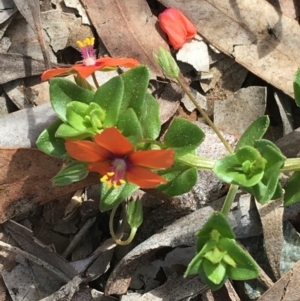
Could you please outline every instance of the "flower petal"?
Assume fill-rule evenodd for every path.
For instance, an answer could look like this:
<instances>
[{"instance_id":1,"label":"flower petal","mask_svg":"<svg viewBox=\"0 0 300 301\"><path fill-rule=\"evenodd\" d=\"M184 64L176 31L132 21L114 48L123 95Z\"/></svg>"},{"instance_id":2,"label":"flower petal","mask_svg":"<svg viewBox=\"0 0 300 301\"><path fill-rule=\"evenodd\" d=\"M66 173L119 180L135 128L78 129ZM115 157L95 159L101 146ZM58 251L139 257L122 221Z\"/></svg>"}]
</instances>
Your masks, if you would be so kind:
<instances>
[{"instance_id":1,"label":"flower petal","mask_svg":"<svg viewBox=\"0 0 300 301\"><path fill-rule=\"evenodd\" d=\"M130 141L125 138L117 128L107 128L102 132L94 137L94 141L100 146L106 149L112 153L117 156L124 156L133 151L133 147L130 142Z\"/></svg>"},{"instance_id":2,"label":"flower petal","mask_svg":"<svg viewBox=\"0 0 300 301\"><path fill-rule=\"evenodd\" d=\"M98 173L102 175L104 175L111 171L111 163L108 161L100 161L96 162L93 162L88 164L88 167L89 171L93 171Z\"/></svg>"},{"instance_id":3,"label":"flower petal","mask_svg":"<svg viewBox=\"0 0 300 301\"><path fill-rule=\"evenodd\" d=\"M93 142L84 140L72 141L68 140L65 142L65 146L68 153L71 157L77 160L85 162L94 162L98 161L105 160L111 155L110 152Z\"/></svg>"},{"instance_id":4,"label":"flower petal","mask_svg":"<svg viewBox=\"0 0 300 301\"><path fill-rule=\"evenodd\" d=\"M45 72L44 71L41 77L42 81L45 81L52 78L53 77L67 73L71 71L73 69L71 68L56 68L47 70Z\"/></svg>"},{"instance_id":5,"label":"flower petal","mask_svg":"<svg viewBox=\"0 0 300 301\"><path fill-rule=\"evenodd\" d=\"M82 64L77 64L72 67L72 69L76 71L82 78L86 78L92 74L96 71L102 69L104 67L103 64L98 63L95 65L86 66Z\"/></svg>"},{"instance_id":6,"label":"flower petal","mask_svg":"<svg viewBox=\"0 0 300 301\"><path fill-rule=\"evenodd\" d=\"M127 181L135 184L142 188L153 188L160 184L164 184L167 183L167 180L153 172L146 168L137 166L133 166L125 172L126 177Z\"/></svg>"},{"instance_id":7,"label":"flower petal","mask_svg":"<svg viewBox=\"0 0 300 301\"><path fill-rule=\"evenodd\" d=\"M165 150L151 150L139 151L131 153L128 157L129 162L134 165L142 166L150 168L167 168L173 165L174 161L174 150L172 149L169 149Z\"/></svg>"},{"instance_id":8,"label":"flower petal","mask_svg":"<svg viewBox=\"0 0 300 301\"><path fill-rule=\"evenodd\" d=\"M174 8L169 8L164 11L158 16L160 26L164 32L168 35L170 45L172 45L174 49L180 49L187 40L191 39L196 35L197 31L194 25L178 10Z\"/></svg>"},{"instance_id":9,"label":"flower petal","mask_svg":"<svg viewBox=\"0 0 300 301\"><path fill-rule=\"evenodd\" d=\"M118 58L104 57L96 60L98 64L99 63L105 67L114 67L121 66L129 68L131 68L140 64L136 59L130 58Z\"/></svg>"}]
</instances>

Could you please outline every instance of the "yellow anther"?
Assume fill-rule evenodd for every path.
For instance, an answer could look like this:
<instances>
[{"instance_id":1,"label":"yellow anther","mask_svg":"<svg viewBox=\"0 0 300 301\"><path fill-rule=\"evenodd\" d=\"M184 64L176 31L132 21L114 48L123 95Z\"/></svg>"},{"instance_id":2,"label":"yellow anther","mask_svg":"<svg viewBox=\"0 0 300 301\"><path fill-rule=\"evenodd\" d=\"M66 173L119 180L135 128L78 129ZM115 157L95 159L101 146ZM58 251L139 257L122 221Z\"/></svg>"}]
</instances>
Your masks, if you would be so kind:
<instances>
[{"instance_id":1,"label":"yellow anther","mask_svg":"<svg viewBox=\"0 0 300 301\"><path fill-rule=\"evenodd\" d=\"M116 173L112 172L109 172L108 171L107 176L111 177Z\"/></svg>"},{"instance_id":2,"label":"yellow anther","mask_svg":"<svg viewBox=\"0 0 300 301\"><path fill-rule=\"evenodd\" d=\"M126 183L126 181L121 179L121 180L118 181L121 183L121 185Z\"/></svg>"},{"instance_id":3,"label":"yellow anther","mask_svg":"<svg viewBox=\"0 0 300 301\"><path fill-rule=\"evenodd\" d=\"M93 46L94 44L95 38L93 37L89 37L91 38L87 38L83 41L77 41L76 43L79 48L82 48L88 46Z\"/></svg>"},{"instance_id":4,"label":"yellow anther","mask_svg":"<svg viewBox=\"0 0 300 301\"><path fill-rule=\"evenodd\" d=\"M105 175L101 177L100 180L102 182L107 182L108 178L108 177L109 176Z\"/></svg>"}]
</instances>

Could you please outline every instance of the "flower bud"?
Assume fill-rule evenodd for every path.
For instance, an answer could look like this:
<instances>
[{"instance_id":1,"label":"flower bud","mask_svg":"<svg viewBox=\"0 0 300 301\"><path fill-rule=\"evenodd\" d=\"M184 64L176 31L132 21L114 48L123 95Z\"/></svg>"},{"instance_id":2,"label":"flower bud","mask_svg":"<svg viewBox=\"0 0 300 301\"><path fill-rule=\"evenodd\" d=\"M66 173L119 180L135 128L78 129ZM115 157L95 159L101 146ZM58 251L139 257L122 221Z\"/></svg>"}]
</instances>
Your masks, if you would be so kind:
<instances>
[{"instance_id":1,"label":"flower bud","mask_svg":"<svg viewBox=\"0 0 300 301\"><path fill-rule=\"evenodd\" d=\"M172 78L177 78L179 75L179 68L176 62L172 56L170 52L160 47L159 46L159 51L157 55L155 54L153 54L154 58L163 70L167 77Z\"/></svg>"},{"instance_id":2,"label":"flower bud","mask_svg":"<svg viewBox=\"0 0 300 301\"><path fill-rule=\"evenodd\" d=\"M167 34L169 39L169 43L173 46L174 49L180 49L187 41L191 39L196 35L197 31L194 25L178 10L174 8L169 8L164 11L158 16L160 26L163 31Z\"/></svg>"}]
</instances>

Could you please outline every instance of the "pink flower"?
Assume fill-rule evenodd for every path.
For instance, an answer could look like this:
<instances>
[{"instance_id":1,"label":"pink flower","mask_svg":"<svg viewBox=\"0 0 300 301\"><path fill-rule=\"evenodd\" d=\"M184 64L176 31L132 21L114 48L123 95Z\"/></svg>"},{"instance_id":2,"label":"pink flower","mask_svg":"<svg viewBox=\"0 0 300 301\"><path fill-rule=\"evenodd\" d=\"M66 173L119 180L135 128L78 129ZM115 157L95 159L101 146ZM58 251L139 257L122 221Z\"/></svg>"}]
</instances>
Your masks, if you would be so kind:
<instances>
[{"instance_id":1,"label":"pink flower","mask_svg":"<svg viewBox=\"0 0 300 301\"><path fill-rule=\"evenodd\" d=\"M178 10L174 8L168 8L158 16L160 26L163 31L168 35L169 42L176 50L182 47L187 41L191 39L196 35L197 31L194 25Z\"/></svg>"}]
</instances>

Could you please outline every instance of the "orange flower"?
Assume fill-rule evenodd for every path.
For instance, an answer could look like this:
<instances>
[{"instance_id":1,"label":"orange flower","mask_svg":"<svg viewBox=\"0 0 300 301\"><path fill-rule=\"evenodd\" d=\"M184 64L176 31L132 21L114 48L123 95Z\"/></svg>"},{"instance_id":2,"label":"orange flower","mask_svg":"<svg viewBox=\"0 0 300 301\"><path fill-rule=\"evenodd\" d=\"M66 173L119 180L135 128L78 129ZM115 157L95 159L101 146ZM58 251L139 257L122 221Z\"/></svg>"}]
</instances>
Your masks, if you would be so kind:
<instances>
[{"instance_id":1,"label":"orange flower","mask_svg":"<svg viewBox=\"0 0 300 301\"><path fill-rule=\"evenodd\" d=\"M118 129L114 128L108 128L94 137L94 142L85 140L75 141L66 141L65 144L66 149L70 156L79 161L88 162L88 170L102 174L101 182L106 182L107 187L117 187L123 184L127 181L135 184L142 188L153 188L160 184L168 182L163 178L149 169L163 169L172 166L174 161L174 152L172 149L164 150L154 150L134 151L133 145L122 135Z\"/></svg>"},{"instance_id":2,"label":"orange flower","mask_svg":"<svg viewBox=\"0 0 300 301\"><path fill-rule=\"evenodd\" d=\"M80 50L83 59L81 63L76 64L71 67L65 68L58 68L46 70L42 75L42 82L56 76L64 74L73 73L78 73L81 77L85 78L89 76L96 71L102 69L106 67L113 67L122 66L130 68L139 65L139 63L136 59L130 58L117 58L105 57L97 59L94 47L94 38L87 38L82 42L77 40L77 44Z\"/></svg>"},{"instance_id":3,"label":"orange flower","mask_svg":"<svg viewBox=\"0 0 300 301\"><path fill-rule=\"evenodd\" d=\"M164 32L168 35L169 42L176 50L182 47L187 41L191 39L196 35L197 31L194 25L178 10L174 8L169 8L164 11L158 16L160 26Z\"/></svg>"}]
</instances>

